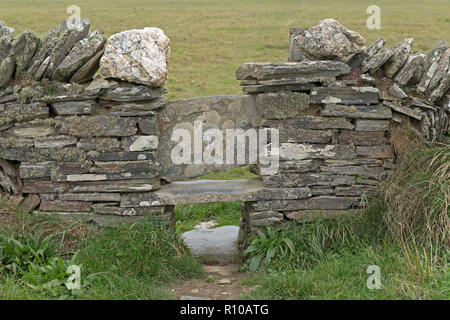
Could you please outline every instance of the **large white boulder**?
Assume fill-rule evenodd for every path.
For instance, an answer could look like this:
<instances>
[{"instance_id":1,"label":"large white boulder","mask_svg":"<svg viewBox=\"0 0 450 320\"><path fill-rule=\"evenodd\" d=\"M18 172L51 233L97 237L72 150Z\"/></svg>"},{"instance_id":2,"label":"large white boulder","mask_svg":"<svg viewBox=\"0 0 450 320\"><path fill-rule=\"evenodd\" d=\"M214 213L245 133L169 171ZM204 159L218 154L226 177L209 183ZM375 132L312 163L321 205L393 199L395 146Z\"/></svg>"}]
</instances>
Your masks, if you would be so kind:
<instances>
[{"instance_id":1,"label":"large white boulder","mask_svg":"<svg viewBox=\"0 0 450 320\"><path fill-rule=\"evenodd\" d=\"M168 65L170 53L170 40L161 29L153 27L138 30L136 29L124 31L113 35L107 40L105 51L100 61L100 71L103 76L107 78L115 78L130 82L148 85L149 86L163 86L167 79L168 73Z\"/></svg>"},{"instance_id":2,"label":"large white boulder","mask_svg":"<svg viewBox=\"0 0 450 320\"><path fill-rule=\"evenodd\" d=\"M365 51L365 39L358 33L346 28L334 19L329 18L320 21L318 25L305 30L294 36L294 43L296 47L303 59L318 60L339 60L344 59L356 53L361 53Z\"/></svg>"}]
</instances>

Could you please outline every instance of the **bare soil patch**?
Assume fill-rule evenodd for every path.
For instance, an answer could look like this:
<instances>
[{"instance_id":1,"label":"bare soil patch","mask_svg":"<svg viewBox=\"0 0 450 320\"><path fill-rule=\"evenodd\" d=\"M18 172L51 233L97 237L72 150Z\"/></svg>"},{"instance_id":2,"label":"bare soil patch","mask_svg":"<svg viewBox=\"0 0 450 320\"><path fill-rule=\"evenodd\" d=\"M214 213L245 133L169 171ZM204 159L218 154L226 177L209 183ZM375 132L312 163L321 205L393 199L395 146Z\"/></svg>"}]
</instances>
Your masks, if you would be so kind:
<instances>
[{"instance_id":1,"label":"bare soil patch","mask_svg":"<svg viewBox=\"0 0 450 320\"><path fill-rule=\"evenodd\" d=\"M243 279L246 277L246 272L239 272L240 265L234 264L235 265L217 266L205 266L206 278L193 279L180 281L174 281L167 286L169 292L177 299L185 297L191 297L204 298L212 300L233 300L238 299L241 294L251 291L253 287L242 284Z\"/></svg>"}]
</instances>

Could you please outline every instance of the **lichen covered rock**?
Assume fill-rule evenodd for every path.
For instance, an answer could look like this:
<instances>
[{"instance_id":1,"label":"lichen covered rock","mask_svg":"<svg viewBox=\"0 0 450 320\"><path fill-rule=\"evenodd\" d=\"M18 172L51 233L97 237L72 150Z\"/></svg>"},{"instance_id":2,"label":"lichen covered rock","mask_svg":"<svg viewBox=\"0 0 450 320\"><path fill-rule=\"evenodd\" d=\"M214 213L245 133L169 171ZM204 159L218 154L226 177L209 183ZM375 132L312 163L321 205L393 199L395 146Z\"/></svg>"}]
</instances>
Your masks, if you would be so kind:
<instances>
[{"instance_id":1,"label":"lichen covered rock","mask_svg":"<svg viewBox=\"0 0 450 320\"><path fill-rule=\"evenodd\" d=\"M64 60L71 50L76 43L85 38L89 35L90 25L88 22L83 22L71 29L64 29L64 27L61 28L61 34L58 38L51 51L48 57L44 61L39 68L37 73L41 76L45 78L52 79L55 71L60 64ZM34 79L39 80L40 78L39 76Z\"/></svg>"},{"instance_id":2,"label":"lichen covered rock","mask_svg":"<svg viewBox=\"0 0 450 320\"><path fill-rule=\"evenodd\" d=\"M145 28L140 30L129 30L118 33L110 37L107 41L105 51L100 61L100 70L103 76L107 78L116 78L130 82L144 84L150 86L162 86L166 82L168 73L167 69L170 53L170 40L160 28Z\"/></svg>"},{"instance_id":3,"label":"lichen covered rock","mask_svg":"<svg viewBox=\"0 0 450 320\"><path fill-rule=\"evenodd\" d=\"M94 76L99 68L100 60L104 52L104 47L103 50L102 50L98 52L91 58L75 73L70 81L71 82L81 82L91 80Z\"/></svg>"},{"instance_id":4,"label":"lichen covered rock","mask_svg":"<svg viewBox=\"0 0 450 320\"><path fill-rule=\"evenodd\" d=\"M54 80L61 81L69 81L76 72L91 58L98 52L103 48L105 41L103 34L103 30L97 30L89 35L89 37L81 40L77 43L75 45L70 52L61 63L57 68L53 76Z\"/></svg>"},{"instance_id":5,"label":"lichen covered rock","mask_svg":"<svg viewBox=\"0 0 450 320\"><path fill-rule=\"evenodd\" d=\"M300 53L304 55L305 59L318 60L325 60L329 59L333 60L345 58L357 53L361 53L365 51L365 39L359 34L353 31L347 29L334 19L323 19L318 25L304 31L294 37L294 42Z\"/></svg>"},{"instance_id":6,"label":"lichen covered rock","mask_svg":"<svg viewBox=\"0 0 450 320\"><path fill-rule=\"evenodd\" d=\"M2 36L4 37L0 37L0 62L1 64L2 60L8 57L12 41L12 38L8 36Z\"/></svg>"},{"instance_id":7,"label":"lichen covered rock","mask_svg":"<svg viewBox=\"0 0 450 320\"><path fill-rule=\"evenodd\" d=\"M402 68L405 63L410 55L413 42L413 38L407 38L402 41L395 47L392 55L383 67L388 77L391 78Z\"/></svg>"},{"instance_id":8,"label":"lichen covered rock","mask_svg":"<svg viewBox=\"0 0 450 320\"><path fill-rule=\"evenodd\" d=\"M419 83L417 86L417 93L424 93L427 89L439 66L439 62L442 56L447 49L446 42L443 40L436 44L430 51L427 55L425 62L424 71L422 75Z\"/></svg>"},{"instance_id":9,"label":"lichen covered rock","mask_svg":"<svg viewBox=\"0 0 450 320\"><path fill-rule=\"evenodd\" d=\"M13 75L15 68L15 60L10 57L8 57L1 62L0 67L0 87L2 87L6 85L9 81Z\"/></svg>"},{"instance_id":10,"label":"lichen covered rock","mask_svg":"<svg viewBox=\"0 0 450 320\"><path fill-rule=\"evenodd\" d=\"M412 52L408 58L405 64L399 71L395 76L394 80L401 85L405 85L410 82L418 82L413 80L416 73L421 74L425 61L426 55L422 53L418 52Z\"/></svg>"},{"instance_id":11,"label":"lichen covered rock","mask_svg":"<svg viewBox=\"0 0 450 320\"><path fill-rule=\"evenodd\" d=\"M60 36L61 30L60 26L58 26L49 30L42 40L41 40L34 56L30 62L27 72L34 77L35 73L47 57L52 50L58 40L59 36Z\"/></svg>"},{"instance_id":12,"label":"lichen covered rock","mask_svg":"<svg viewBox=\"0 0 450 320\"><path fill-rule=\"evenodd\" d=\"M23 70L24 71L32 57L33 57L39 44L40 40L36 34L31 31L25 31L16 38L11 45L10 55L13 56L16 62L16 74L20 74Z\"/></svg>"}]
</instances>

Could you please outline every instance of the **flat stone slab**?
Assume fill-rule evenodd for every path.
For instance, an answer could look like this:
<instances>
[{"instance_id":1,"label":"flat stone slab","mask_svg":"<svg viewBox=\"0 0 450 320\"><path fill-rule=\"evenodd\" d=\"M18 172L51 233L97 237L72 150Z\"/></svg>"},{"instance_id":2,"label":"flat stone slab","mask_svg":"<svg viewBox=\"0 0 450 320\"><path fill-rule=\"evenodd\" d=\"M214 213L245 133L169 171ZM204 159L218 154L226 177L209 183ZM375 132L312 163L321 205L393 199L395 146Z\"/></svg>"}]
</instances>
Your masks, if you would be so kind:
<instances>
[{"instance_id":1,"label":"flat stone slab","mask_svg":"<svg viewBox=\"0 0 450 320\"><path fill-rule=\"evenodd\" d=\"M161 189L155 192L147 193L135 193L122 196L121 207L143 207L165 205L194 204L197 203L223 202L250 201L256 201L259 191L263 188L262 180L256 179L243 179L239 180L202 180L173 182L169 184L163 185Z\"/></svg>"},{"instance_id":2,"label":"flat stone slab","mask_svg":"<svg viewBox=\"0 0 450 320\"><path fill-rule=\"evenodd\" d=\"M333 61L304 61L300 62L276 63L245 63L238 68L236 72L236 80L246 80L250 79L263 80L297 78L303 78L307 83L307 79L313 77L314 79L318 77L334 77L345 74L350 73L350 67L343 62Z\"/></svg>"},{"instance_id":3,"label":"flat stone slab","mask_svg":"<svg viewBox=\"0 0 450 320\"><path fill-rule=\"evenodd\" d=\"M181 235L182 238L191 251L194 256L204 263L209 264L228 264L240 261L239 260L239 251L237 245L238 234L239 230L239 226L225 226L214 229L199 229L186 232Z\"/></svg>"},{"instance_id":4,"label":"flat stone slab","mask_svg":"<svg viewBox=\"0 0 450 320\"><path fill-rule=\"evenodd\" d=\"M379 104L379 90L374 87L343 87L333 88L323 87L319 87L312 90L310 94L310 103L317 104L355 104L360 105Z\"/></svg>"}]
</instances>

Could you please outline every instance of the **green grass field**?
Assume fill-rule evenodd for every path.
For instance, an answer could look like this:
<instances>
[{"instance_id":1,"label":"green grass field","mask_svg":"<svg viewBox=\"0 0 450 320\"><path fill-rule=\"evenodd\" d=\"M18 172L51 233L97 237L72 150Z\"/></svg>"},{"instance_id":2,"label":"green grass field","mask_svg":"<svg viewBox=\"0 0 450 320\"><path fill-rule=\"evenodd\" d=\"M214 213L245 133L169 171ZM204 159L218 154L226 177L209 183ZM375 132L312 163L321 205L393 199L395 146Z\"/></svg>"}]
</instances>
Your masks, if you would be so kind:
<instances>
[{"instance_id":1,"label":"green grass field","mask_svg":"<svg viewBox=\"0 0 450 320\"><path fill-rule=\"evenodd\" d=\"M126 1L118 0L77 1L51 0L2 0L0 4L0 18L19 32L29 29L41 34L69 17L65 9L70 5L78 5L81 9L81 16L90 20L93 29L102 28L107 36L124 30L154 26L162 28L171 40L171 57L167 87L169 98L186 98L190 97L241 93L233 73L241 63L254 61L267 62L287 61L289 32L290 27L309 27L315 25L322 19L330 17L334 18L349 28L362 34L369 43L383 35L389 45L394 45L403 38L414 37L416 50L427 51L437 42L444 39L449 42L450 16L450 0L379 0L375 2L371 0L345 0L341 1L327 0L264 0L260 1L244 0L143 0ZM381 30L369 30L366 26L367 15L366 8L373 3L381 7Z\"/></svg>"}]
</instances>

